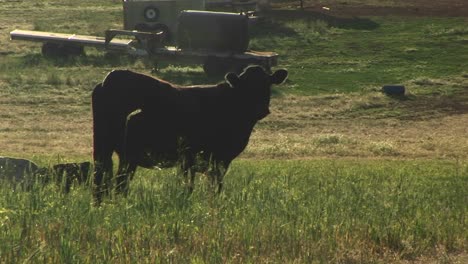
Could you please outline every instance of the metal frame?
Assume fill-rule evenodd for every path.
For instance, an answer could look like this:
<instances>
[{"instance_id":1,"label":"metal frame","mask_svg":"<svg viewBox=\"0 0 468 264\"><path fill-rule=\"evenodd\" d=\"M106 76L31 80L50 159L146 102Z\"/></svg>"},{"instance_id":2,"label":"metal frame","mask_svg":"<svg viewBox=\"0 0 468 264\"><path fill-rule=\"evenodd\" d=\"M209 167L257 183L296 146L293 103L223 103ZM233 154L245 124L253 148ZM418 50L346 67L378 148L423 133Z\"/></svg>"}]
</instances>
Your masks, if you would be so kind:
<instances>
[{"instance_id":1,"label":"metal frame","mask_svg":"<svg viewBox=\"0 0 468 264\"><path fill-rule=\"evenodd\" d=\"M218 63L220 68L230 63L234 65L239 65L258 64L263 66L268 70L272 67L277 65L277 60L278 54L273 52L265 52L247 51L242 53L230 52L219 52L207 50L201 50L181 49L176 46L165 46L165 34L162 32L144 32L132 30L121 30L111 29L105 31L105 37L37 31L25 30L16 29L10 32L10 39L17 40L43 42L43 52L46 45L51 43L59 48L64 47L61 54L65 53L69 47L78 47L91 46L104 49L108 51L140 56L147 56L156 61L163 60L192 63L202 63L207 73L206 68L218 68L216 64L213 67L213 62ZM117 36L129 36L134 38L132 39L118 38Z\"/></svg>"}]
</instances>

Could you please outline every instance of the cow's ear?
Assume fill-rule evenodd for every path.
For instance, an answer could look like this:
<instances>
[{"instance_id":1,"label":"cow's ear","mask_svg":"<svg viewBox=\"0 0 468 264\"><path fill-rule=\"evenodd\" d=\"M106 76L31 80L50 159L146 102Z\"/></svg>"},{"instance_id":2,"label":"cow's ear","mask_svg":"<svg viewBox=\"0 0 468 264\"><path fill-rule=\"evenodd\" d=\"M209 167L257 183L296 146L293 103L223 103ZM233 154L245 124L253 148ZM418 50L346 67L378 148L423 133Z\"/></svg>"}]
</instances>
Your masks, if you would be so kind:
<instances>
[{"instance_id":1,"label":"cow's ear","mask_svg":"<svg viewBox=\"0 0 468 264\"><path fill-rule=\"evenodd\" d=\"M271 75L271 82L274 84L279 84L283 83L286 79L288 75L288 74L287 70L283 69L279 69L281 70L278 70Z\"/></svg>"},{"instance_id":2,"label":"cow's ear","mask_svg":"<svg viewBox=\"0 0 468 264\"><path fill-rule=\"evenodd\" d=\"M237 85L239 82L240 81L238 76L237 75L237 74L230 72L225 75L225 80L233 87L237 86Z\"/></svg>"}]
</instances>

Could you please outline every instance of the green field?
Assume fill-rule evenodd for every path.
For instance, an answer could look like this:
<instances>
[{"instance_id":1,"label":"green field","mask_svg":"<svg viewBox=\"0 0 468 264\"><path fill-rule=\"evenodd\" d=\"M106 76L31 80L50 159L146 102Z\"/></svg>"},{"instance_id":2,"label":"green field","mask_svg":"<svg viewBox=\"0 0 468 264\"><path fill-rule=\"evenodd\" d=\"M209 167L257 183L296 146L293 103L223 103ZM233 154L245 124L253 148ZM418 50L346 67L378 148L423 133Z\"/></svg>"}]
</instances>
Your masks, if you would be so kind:
<instances>
[{"instance_id":1,"label":"green field","mask_svg":"<svg viewBox=\"0 0 468 264\"><path fill-rule=\"evenodd\" d=\"M317 160L313 161L240 161L235 163L225 182L226 188L222 195L214 197L211 187L204 178L198 180L197 188L191 197L186 198L175 171L142 171L132 185L132 191L127 200L119 197L97 208L92 206L90 190L76 189L69 195L63 195L51 188L37 189L27 194L8 191L4 185L1 191L0 203L5 205L1 212L0 252L6 264L29 260L35 262L60 263L157 263L162 262L185 263L263 263L267 262L326 263L386 263L401 259L410 260L435 256L440 263L449 263L452 254L458 254L466 248L466 186L468 166L451 162L403 161L350 161Z\"/></svg>"},{"instance_id":2,"label":"green field","mask_svg":"<svg viewBox=\"0 0 468 264\"><path fill-rule=\"evenodd\" d=\"M23 192L8 182L0 180L0 263L281 263L468 263L468 21L466 17L393 15L356 17L296 10L287 3L251 28L251 49L278 52L280 56L278 68L288 68L290 75L286 84L275 88L271 108L272 114L257 125L247 149L234 163L225 178L225 191L217 197L203 175L198 175L194 195L187 197L176 170L138 170L127 198L119 196L106 200L101 207L93 207L90 188L76 185L68 195L62 194L55 185L35 186L31 192ZM126 68L154 75L179 84L215 83L223 78L206 77L200 65L169 64L161 61L157 70L152 60L112 55L93 48L86 49L86 57L46 58L41 55L39 44L9 40L9 32L17 28L102 36L105 29L122 27L121 1L0 1L0 155L28 158L45 167L60 162L77 162L92 159L92 123L90 99L92 88L113 68ZM404 97L389 97L379 91L384 84L404 84L408 90ZM413 1L383 1L364 0L343 2L392 7Z\"/></svg>"}]
</instances>

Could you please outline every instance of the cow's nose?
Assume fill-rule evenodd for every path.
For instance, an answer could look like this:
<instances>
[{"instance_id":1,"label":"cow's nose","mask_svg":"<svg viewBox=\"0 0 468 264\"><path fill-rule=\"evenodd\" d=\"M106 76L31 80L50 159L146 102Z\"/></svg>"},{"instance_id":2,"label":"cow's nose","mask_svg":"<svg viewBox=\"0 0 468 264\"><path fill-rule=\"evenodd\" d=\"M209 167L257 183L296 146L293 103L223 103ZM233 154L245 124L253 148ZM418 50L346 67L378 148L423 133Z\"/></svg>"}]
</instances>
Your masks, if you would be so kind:
<instances>
[{"instance_id":1,"label":"cow's nose","mask_svg":"<svg viewBox=\"0 0 468 264\"><path fill-rule=\"evenodd\" d=\"M260 120L264 118L268 115L270 114L270 110L268 108L266 109L262 110L264 111L259 111L258 116L258 120Z\"/></svg>"}]
</instances>

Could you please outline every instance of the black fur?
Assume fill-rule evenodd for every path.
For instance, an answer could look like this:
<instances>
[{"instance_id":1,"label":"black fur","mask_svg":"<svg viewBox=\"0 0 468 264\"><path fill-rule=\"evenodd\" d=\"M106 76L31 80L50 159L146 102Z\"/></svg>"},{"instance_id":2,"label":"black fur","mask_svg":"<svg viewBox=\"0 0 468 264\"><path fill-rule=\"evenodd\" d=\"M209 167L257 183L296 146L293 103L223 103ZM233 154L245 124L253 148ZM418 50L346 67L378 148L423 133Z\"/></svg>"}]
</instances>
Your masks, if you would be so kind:
<instances>
[{"instance_id":1,"label":"black fur","mask_svg":"<svg viewBox=\"0 0 468 264\"><path fill-rule=\"evenodd\" d=\"M215 85L193 86L185 87L176 85L145 75L126 70L114 70L107 75L103 82L97 85L93 92L94 157L95 167L94 178L95 188L95 197L99 203L104 192L109 192L113 176L112 169L112 153L117 152L119 159L119 166L116 178L117 191L127 193L128 184L137 167L172 166L179 163L186 176L190 175L189 191L193 190L194 176L195 172L209 172L213 182L218 182L218 191L221 191L223 177L232 160L238 156L246 147L255 124L269 113L271 85L283 83L287 76L287 70L279 70L270 75L260 66L249 66L239 75L232 73L225 75L226 82ZM196 157L200 157L208 166L194 166Z\"/></svg>"}]
</instances>

